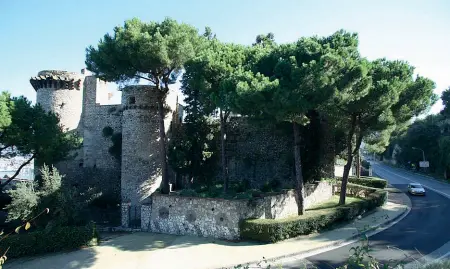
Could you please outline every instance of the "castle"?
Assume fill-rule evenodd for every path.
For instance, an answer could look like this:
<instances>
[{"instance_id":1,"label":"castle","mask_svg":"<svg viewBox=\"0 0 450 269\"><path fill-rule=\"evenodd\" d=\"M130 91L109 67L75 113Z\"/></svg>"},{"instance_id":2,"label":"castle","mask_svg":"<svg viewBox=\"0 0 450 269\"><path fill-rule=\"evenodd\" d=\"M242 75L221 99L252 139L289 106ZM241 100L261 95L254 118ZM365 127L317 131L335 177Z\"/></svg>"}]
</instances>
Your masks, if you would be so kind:
<instances>
[{"instance_id":1,"label":"castle","mask_svg":"<svg viewBox=\"0 0 450 269\"><path fill-rule=\"evenodd\" d=\"M96 187L105 194L119 196L124 210L140 206L159 187L161 180L158 146L157 142L159 138L155 96L153 95L152 86L146 85L138 85L125 87L122 91L122 100L120 105L106 105L110 97L106 83L92 75L87 75L84 69L81 73L50 70L45 70L29 80L37 94L36 102L42 106L44 110L53 112L59 115L61 124L66 132L76 132L83 140L82 147L75 152L74 157L56 165L62 174L75 185L81 187ZM166 132L168 132L172 124L181 120L178 111L177 92L170 90L166 99L166 105L172 111L166 114L165 123ZM115 133L121 140L121 155L118 159L110 152L110 148L115 145L111 138ZM133 218L139 219L139 210L130 210L135 212Z\"/></svg>"},{"instance_id":2,"label":"castle","mask_svg":"<svg viewBox=\"0 0 450 269\"><path fill-rule=\"evenodd\" d=\"M158 115L156 109L157 102L152 86L146 85L127 86L122 89L121 104L107 105L110 97L106 83L92 75L88 75L83 69L81 73L61 71L45 70L29 80L37 94L37 102L47 111L51 111L59 115L61 124L66 132L76 132L83 140L82 146L67 160L60 162L56 166L65 177L66 181L82 189L92 188L98 193L116 198L121 204L122 227L139 226L148 228L151 219L159 218L150 208L158 208L159 204L155 204L154 200L160 198L151 196L160 185L162 178L160 164ZM235 118L227 131L227 155L229 181L239 182L246 181L254 188L275 180L287 183L294 178L292 147L293 143L292 135L281 130L275 125L270 123L254 124L243 118ZM310 171L319 171L321 176L334 176L334 138L327 130L328 124L317 117L304 131L304 137L306 153L304 160ZM166 99L166 105L165 130L170 140L170 131L182 122L182 106L178 104L178 93L170 89ZM170 171L169 177L173 182L175 175ZM317 178L317 174L309 176Z\"/></svg>"}]
</instances>

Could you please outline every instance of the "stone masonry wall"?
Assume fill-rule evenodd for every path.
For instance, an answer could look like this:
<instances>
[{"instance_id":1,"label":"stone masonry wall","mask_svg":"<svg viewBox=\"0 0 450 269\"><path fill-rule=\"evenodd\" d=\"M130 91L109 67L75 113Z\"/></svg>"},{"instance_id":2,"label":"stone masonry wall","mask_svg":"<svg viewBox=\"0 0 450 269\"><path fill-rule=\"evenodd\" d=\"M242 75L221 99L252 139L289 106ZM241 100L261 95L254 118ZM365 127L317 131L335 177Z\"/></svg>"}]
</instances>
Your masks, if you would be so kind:
<instances>
[{"instance_id":1,"label":"stone masonry wall","mask_svg":"<svg viewBox=\"0 0 450 269\"><path fill-rule=\"evenodd\" d=\"M267 197L251 201L247 200L232 200L175 196L177 195L166 195L156 194L152 195L152 200L151 204L141 206L141 229L144 231L172 234L187 235L185 234L226 239L230 240L239 239L239 222L244 219L252 218L271 219L277 219L286 217L297 214L297 205L294 191L287 191L286 193ZM326 182L319 182L321 183L308 185L306 192L305 205L308 209L314 204L322 202L331 198L332 194L332 187L330 183Z\"/></svg>"},{"instance_id":2,"label":"stone masonry wall","mask_svg":"<svg viewBox=\"0 0 450 269\"><path fill-rule=\"evenodd\" d=\"M160 186L162 178L161 173L159 134L159 128L157 108L157 102L154 87L146 85L125 87L122 92L122 134L121 191L121 197L122 203L130 203L130 207L122 207L122 214L130 214L129 222L137 222L140 220L141 204L147 202L151 194ZM177 101L175 92L169 91L166 101L167 107L172 111L166 114L165 121L165 131L169 133L173 114L172 112L176 110Z\"/></svg>"},{"instance_id":3,"label":"stone masonry wall","mask_svg":"<svg viewBox=\"0 0 450 269\"><path fill-rule=\"evenodd\" d=\"M34 81L30 81L36 89L36 102L41 105L44 110L53 112L58 115L64 131L75 132L82 137L82 121L81 117L83 104L84 84L84 75L78 73L54 70L45 70L38 73L38 77L35 77ZM67 180L79 178L82 174L79 163L83 155L83 149L79 149L72 152L70 158L55 165L61 174L65 175ZM47 76L46 83L41 83L35 84L38 78L43 78ZM66 84L70 79L76 82L76 86ZM39 167L35 167L36 174L39 174Z\"/></svg>"},{"instance_id":4,"label":"stone masonry wall","mask_svg":"<svg viewBox=\"0 0 450 269\"><path fill-rule=\"evenodd\" d=\"M230 181L248 181L253 188L258 188L262 185L273 180L278 180L281 182L289 184L289 180L293 178L293 171L291 163L293 157L291 142L292 138L272 124L259 124L256 122L250 122L245 118L233 118L229 124L227 142L228 169Z\"/></svg>"},{"instance_id":5,"label":"stone masonry wall","mask_svg":"<svg viewBox=\"0 0 450 269\"><path fill-rule=\"evenodd\" d=\"M88 186L97 189L95 190L118 200L120 199L120 161L109 153L109 149L113 144L110 137L103 137L103 129L106 127L111 127L115 133L121 133L122 126L121 121L120 105L102 105L99 103L104 102L104 96L107 96L107 90L106 83L98 79L94 76L87 76L85 79L82 120L83 126L83 158L80 162L80 166L82 166L84 174L79 183L84 186Z\"/></svg>"}]
</instances>

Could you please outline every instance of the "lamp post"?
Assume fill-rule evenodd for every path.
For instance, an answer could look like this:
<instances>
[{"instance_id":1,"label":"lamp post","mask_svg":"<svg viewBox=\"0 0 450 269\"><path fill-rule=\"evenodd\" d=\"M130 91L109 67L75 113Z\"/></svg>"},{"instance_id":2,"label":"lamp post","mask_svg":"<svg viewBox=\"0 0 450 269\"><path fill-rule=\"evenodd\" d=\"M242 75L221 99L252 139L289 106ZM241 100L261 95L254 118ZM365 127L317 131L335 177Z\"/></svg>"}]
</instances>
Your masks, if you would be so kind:
<instances>
[{"instance_id":1,"label":"lamp post","mask_svg":"<svg viewBox=\"0 0 450 269\"><path fill-rule=\"evenodd\" d=\"M425 156L424 150L421 149L416 147L412 147L412 149L421 150L423 154L423 161L425 162L426 161Z\"/></svg>"}]
</instances>

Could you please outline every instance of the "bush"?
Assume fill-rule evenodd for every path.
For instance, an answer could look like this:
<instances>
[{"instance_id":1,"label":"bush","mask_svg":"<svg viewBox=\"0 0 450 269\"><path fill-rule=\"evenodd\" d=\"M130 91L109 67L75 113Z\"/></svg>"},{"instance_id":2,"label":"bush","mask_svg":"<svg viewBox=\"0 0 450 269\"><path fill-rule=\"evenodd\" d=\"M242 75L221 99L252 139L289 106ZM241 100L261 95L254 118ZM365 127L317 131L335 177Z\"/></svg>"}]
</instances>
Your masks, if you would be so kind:
<instances>
[{"instance_id":1,"label":"bush","mask_svg":"<svg viewBox=\"0 0 450 269\"><path fill-rule=\"evenodd\" d=\"M16 258L26 256L62 251L73 250L77 249L83 246L90 246L98 244L98 234L94 224L90 223L89 225L76 227L58 227L48 232L45 230L36 231L27 233L14 234L7 237L0 242L0 250L4 252L9 247L7 255L8 258Z\"/></svg>"},{"instance_id":2,"label":"bush","mask_svg":"<svg viewBox=\"0 0 450 269\"><path fill-rule=\"evenodd\" d=\"M120 199L114 195L112 194L102 194L97 197L94 198L89 202L89 206L94 207L96 207L102 209L113 208L120 204Z\"/></svg>"},{"instance_id":3,"label":"bush","mask_svg":"<svg viewBox=\"0 0 450 269\"><path fill-rule=\"evenodd\" d=\"M191 189L184 189L180 191L179 194L181 196L195 197L199 196L197 192L195 190Z\"/></svg>"},{"instance_id":4,"label":"bush","mask_svg":"<svg viewBox=\"0 0 450 269\"><path fill-rule=\"evenodd\" d=\"M50 213L37 220L35 224L38 228L58 226L81 226L87 224L86 213L88 202L91 198L90 193L81 193L74 188L62 184L62 180L63 176L59 174L58 170L54 167L50 168L45 164L41 170L42 178L40 183L37 187L27 183L19 183L16 190L9 190L8 192L12 198L11 204L6 207L8 214L8 221L30 219L40 213L46 208L50 208Z\"/></svg>"},{"instance_id":5,"label":"bush","mask_svg":"<svg viewBox=\"0 0 450 269\"><path fill-rule=\"evenodd\" d=\"M349 178L348 182L351 183L365 186L374 188L383 189L387 187L388 182L385 180L380 178L374 177L365 177L363 176L359 178L359 179L355 177L349 177Z\"/></svg>"},{"instance_id":6,"label":"bush","mask_svg":"<svg viewBox=\"0 0 450 269\"><path fill-rule=\"evenodd\" d=\"M333 208L310 211L304 215L283 219L252 219L241 221L240 226L241 238L266 242L275 242L302 235L306 235L316 231L320 231L331 227L337 223L354 219L361 214L384 204L387 200L387 192L381 190L359 186L358 188L367 190L367 195L364 200L357 201ZM349 184L349 189L355 187L355 184Z\"/></svg>"}]
</instances>

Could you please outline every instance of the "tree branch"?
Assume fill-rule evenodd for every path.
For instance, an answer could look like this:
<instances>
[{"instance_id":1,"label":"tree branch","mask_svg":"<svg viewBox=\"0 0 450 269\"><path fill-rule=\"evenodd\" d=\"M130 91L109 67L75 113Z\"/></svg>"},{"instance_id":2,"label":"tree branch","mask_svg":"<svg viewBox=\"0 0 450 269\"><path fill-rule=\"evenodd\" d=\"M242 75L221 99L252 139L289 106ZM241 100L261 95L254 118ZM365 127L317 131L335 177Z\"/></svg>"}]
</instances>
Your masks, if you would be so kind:
<instances>
[{"instance_id":1,"label":"tree branch","mask_svg":"<svg viewBox=\"0 0 450 269\"><path fill-rule=\"evenodd\" d=\"M0 185L0 190L2 189L14 179L16 178L24 166L25 167L27 165L35 158L36 154L34 153L28 160L21 165L20 166L12 177L9 178L5 183Z\"/></svg>"},{"instance_id":2,"label":"tree branch","mask_svg":"<svg viewBox=\"0 0 450 269\"><path fill-rule=\"evenodd\" d=\"M10 145L2 147L0 149L0 157L3 157L2 152L6 149L10 147Z\"/></svg>"},{"instance_id":3,"label":"tree branch","mask_svg":"<svg viewBox=\"0 0 450 269\"><path fill-rule=\"evenodd\" d=\"M144 77L144 76L139 75L135 75L135 77L143 79L154 83L154 81L152 79Z\"/></svg>"}]
</instances>

